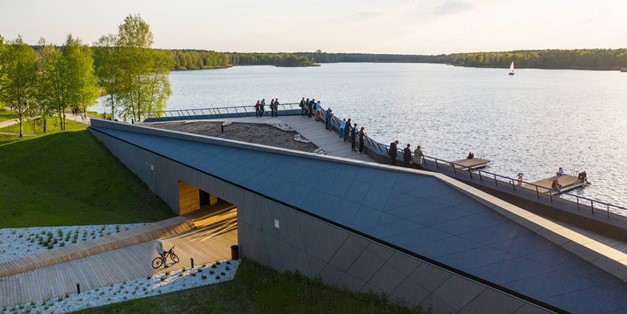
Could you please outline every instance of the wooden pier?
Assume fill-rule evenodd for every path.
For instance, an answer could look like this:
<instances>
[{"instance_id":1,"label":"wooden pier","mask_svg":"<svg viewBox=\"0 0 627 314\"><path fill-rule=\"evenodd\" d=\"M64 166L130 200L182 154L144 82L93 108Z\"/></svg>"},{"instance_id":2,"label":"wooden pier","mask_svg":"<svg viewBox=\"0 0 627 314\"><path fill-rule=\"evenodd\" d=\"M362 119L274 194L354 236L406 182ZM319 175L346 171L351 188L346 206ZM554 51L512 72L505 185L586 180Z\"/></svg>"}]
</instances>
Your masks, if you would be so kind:
<instances>
[{"instance_id":1,"label":"wooden pier","mask_svg":"<svg viewBox=\"0 0 627 314\"><path fill-rule=\"evenodd\" d=\"M465 159L452 161L452 164L458 169L466 170L470 169L471 170L475 170L487 167L490 163L490 160L479 158L473 158L471 159Z\"/></svg>"},{"instance_id":2,"label":"wooden pier","mask_svg":"<svg viewBox=\"0 0 627 314\"><path fill-rule=\"evenodd\" d=\"M584 186L590 184L586 182L582 182L578 177L566 174L559 176L554 176L537 181L532 183L534 185L526 185L525 187L532 189L535 189L534 184L542 188L538 191L541 193L549 193L550 191L554 193L562 193ZM557 179L560 184L562 188L557 190L552 188L552 182Z\"/></svg>"}]
</instances>

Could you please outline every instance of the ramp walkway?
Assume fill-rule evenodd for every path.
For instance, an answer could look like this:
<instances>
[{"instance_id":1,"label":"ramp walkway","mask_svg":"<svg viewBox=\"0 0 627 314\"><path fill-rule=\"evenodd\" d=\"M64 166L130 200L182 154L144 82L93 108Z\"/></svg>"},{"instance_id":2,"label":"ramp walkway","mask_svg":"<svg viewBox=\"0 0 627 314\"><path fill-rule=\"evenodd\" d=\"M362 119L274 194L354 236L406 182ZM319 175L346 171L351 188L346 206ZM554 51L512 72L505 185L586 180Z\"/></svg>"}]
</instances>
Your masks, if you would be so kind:
<instances>
[{"instance_id":1,"label":"ramp walkway","mask_svg":"<svg viewBox=\"0 0 627 314\"><path fill-rule=\"evenodd\" d=\"M160 222L179 226L166 233L146 230L154 224L129 230L143 228L145 232L136 231L132 236L127 232L103 237L98 247L94 243L83 245L77 244L66 246L77 254L62 250L73 257L69 260L60 261L50 256L56 256L61 249L51 250L47 259L40 256L41 263L32 264L33 258L28 258L24 261L11 264L30 264L28 268L13 269L13 273L8 276L6 271L0 278L0 308L7 307L43 299L54 298L76 292L76 284L79 283L83 291L91 289L180 269L191 266L190 258L194 259L195 265L209 264L230 258L230 247L237 243L237 226L236 209L231 206L226 208L205 210L186 217L182 216ZM167 268L153 269L150 264L153 258L157 256L154 245L159 238L163 239L165 249L175 245L175 251L181 261ZM101 248L94 251L94 247Z\"/></svg>"}]
</instances>

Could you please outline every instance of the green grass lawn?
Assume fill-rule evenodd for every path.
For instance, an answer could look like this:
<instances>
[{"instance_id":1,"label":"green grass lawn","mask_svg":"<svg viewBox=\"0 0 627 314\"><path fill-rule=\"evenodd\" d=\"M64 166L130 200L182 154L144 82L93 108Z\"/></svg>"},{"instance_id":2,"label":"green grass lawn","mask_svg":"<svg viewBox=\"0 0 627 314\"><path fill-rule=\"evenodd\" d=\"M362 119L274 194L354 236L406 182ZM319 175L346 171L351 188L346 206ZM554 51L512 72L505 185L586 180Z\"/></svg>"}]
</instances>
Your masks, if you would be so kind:
<instances>
[{"instance_id":1,"label":"green grass lawn","mask_svg":"<svg viewBox=\"0 0 627 314\"><path fill-rule=\"evenodd\" d=\"M175 216L166 204L149 191L145 185L121 163L99 142L86 129L83 123L81 131L69 131L28 138L12 143L0 145L0 222L0 228L59 225L126 223L155 221Z\"/></svg>"},{"instance_id":2,"label":"green grass lawn","mask_svg":"<svg viewBox=\"0 0 627 314\"><path fill-rule=\"evenodd\" d=\"M35 124L35 128L33 128L34 121L25 120L23 123L23 134L28 135L39 135L43 134L43 129L41 124ZM82 130L87 128L86 124L68 119L66 121L66 131L77 130ZM57 120L53 117L49 117L47 120L47 133L52 133L60 131L60 126ZM16 124L0 129L0 132L15 133L19 133L19 124Z\"/></svg>"},{"instance_id":3,"label":"green grass lawn","mask_svg":"<svg viewBox=\"0 0 627 314\"><path fill-rule=\"evenodd\" d=\"M3 108L0 108L0 122L15 118L16 117L16 113Z\"/></svg>"},{"instance_id":4,"label":"green grass lawn","mask_svg":"<svg viewBox=\"0 0 627 314\"><path fill-rule=\"evenodd\" d=\"M233 281L220 284L181 291L149 298L144 298L87 310L81 313L420 313L420 309L409 309L388 303L383 297L372 294L359 294L326 286L319 282L294 273L279 273L271 269L248 260L243 260Z\"/></svg>"}]
</instances>

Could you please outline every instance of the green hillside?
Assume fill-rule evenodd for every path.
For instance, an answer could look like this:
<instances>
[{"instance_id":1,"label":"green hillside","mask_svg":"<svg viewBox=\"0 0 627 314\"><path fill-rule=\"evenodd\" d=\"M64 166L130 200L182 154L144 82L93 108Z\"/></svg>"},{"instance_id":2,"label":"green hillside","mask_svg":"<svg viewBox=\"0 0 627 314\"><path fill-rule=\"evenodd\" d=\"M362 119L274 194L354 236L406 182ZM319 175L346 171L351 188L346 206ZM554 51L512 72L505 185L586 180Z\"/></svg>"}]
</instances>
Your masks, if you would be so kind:
<instances>
[{"instance_id":1,"label":"green hillside","mask_svg":"<svg viewBox=\"0 0 627 314\"><path fill-rule=\"evenodd\" d=\"M99 142L86 130L55 133L43 136L25 139L21 141L0 145L0 215L0 227L20 227L60 225L127 223L155 221L175 216L166 204L149 191L145 185L121 163Z\"/></svg>"}]
</instances>

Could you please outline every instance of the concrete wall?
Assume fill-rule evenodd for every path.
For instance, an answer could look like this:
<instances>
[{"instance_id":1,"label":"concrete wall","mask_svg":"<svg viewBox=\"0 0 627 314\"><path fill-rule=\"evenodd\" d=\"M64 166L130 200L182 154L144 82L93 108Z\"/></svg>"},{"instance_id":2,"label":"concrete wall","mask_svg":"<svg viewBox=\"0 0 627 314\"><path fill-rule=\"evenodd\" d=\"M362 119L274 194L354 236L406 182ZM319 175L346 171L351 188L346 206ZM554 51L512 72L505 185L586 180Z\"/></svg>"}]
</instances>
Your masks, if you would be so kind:
<instances>
[{"instance_id":1,"label":"concrete wall","mask_svg":"<svg viewBox=\"0 0 627 314\"><path fill-rule=\"evenodd\" d=\"M280 271L297 271L311 278L320 277L323 282L355 291L373 291L387 295L392 301L409 306L419 305L424 308L430 308L435 312L456 312L473 313L496 312L500 313L529 312L544 312L539 308L516 297L452 271L435 265L410 254L396 249L374 239L364 237L341 225L321 219L299 209L265 197L255 192L243 189L169 159L160 156L97 131L91 132L122 162L137 175L177 213L185 213L180 207L179 182L184 182L238 206L238 239L241 256L249 258Z\"/></svg>"}]
</instances>

